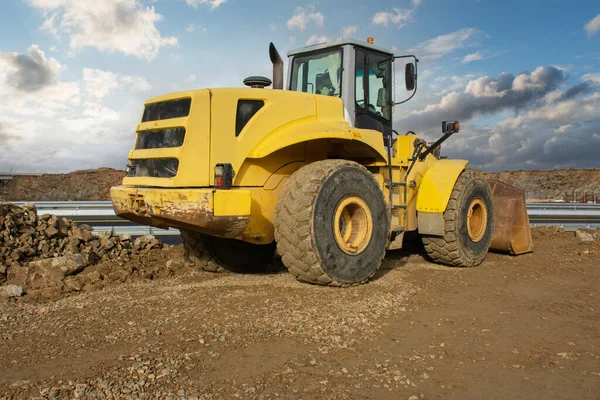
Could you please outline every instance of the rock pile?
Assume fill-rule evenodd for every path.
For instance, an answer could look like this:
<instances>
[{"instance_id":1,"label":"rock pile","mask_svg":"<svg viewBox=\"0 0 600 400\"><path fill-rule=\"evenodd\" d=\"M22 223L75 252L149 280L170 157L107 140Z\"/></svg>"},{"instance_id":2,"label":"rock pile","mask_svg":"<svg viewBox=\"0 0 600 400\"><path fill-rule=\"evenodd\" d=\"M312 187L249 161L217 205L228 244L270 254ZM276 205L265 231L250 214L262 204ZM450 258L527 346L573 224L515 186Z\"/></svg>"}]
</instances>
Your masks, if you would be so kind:
<instances>
[{"instance_id":1,"label":"rock pile","mask_svg":"<svg viewBox=\"0 0 600 400\"><path fill-rule=\"evenodd\" d=\"M596 240L600 240L600 230L592 231L594 230L586 229L578 229L575 231L575 235L580 241L585 242L593 242Z\"/></svg>"},{"instance_id":2,"label":"rock pile","mask_svg":"<svg viewBox=\"0 0 600 400\"><path fill-rule=\"evenodd\" d=\"M115 259L126 259L144 250L162 248L162 243L152 236L142 236L133 241L129 235L114 236L109 232L99 232L96 236L89 225L78 225L72 221L49 214L38 216L36 207L32 204L20 207L9 203L2 203L0 207L0 285L6 282L31 289L39 289L47 287L62 287L69 281L67 277L78 274L87 267L96 264L100 261L107 261ZM18 293L13 290L9 293Z\"/></svg>"}]
</instances>

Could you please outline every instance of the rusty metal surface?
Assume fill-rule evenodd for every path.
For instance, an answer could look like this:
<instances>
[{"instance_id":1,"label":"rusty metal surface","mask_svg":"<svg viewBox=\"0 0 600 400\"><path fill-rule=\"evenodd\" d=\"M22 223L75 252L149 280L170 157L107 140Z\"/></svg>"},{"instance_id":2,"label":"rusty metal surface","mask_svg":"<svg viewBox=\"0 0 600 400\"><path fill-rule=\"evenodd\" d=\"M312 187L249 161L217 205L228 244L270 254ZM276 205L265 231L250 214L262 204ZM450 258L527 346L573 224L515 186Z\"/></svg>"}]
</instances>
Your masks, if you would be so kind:
<instances>
[{"instance_id":1,"label":"rusty metal surface","mask_svg":"<svg viewBox=\"0 0 600 400\"><path fill-rule=\"evenodd\" d=\"M130 191L124 190L119 193L114 187L112 193L114 212L120 217L141 224L153 226L164 229L170 227L195 231L225 238L235 238L240 236L248 226L249 216L215 216L213 212L212 192L202 193L194 191L192 196L187 196L186 192L172 193L168 196L160 196L166 192L138 190L134 189Z\"/></svg>"},{"instance_id":2,"label":"rusty metal surface","mask_svg":"<svg viewBox=\"0 0 600 400\"><path fill-rule=\"evenodd\" d=\"M533 251L534 248L529 219L527 212L524 191L518 188L496 180L489 179L488 182L492 190L494 205L494 212L495 226L492 238L490 249L517 255Z\"/></svg>"}]
</instances>

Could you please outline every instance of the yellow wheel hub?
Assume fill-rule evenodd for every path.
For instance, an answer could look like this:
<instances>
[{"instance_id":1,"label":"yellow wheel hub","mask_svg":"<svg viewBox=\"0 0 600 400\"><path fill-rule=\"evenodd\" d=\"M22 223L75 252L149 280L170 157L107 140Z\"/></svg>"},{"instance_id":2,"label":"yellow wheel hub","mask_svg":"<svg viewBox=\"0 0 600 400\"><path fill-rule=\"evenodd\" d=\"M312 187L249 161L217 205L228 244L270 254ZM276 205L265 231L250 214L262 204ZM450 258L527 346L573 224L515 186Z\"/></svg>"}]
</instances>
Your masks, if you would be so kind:
<instances>
[{"instance_id":1,"label":"yellow wheel hub","mask_svg":"<svg viewBox=\"0 0 600 400\"><path fill-rule=\"evenodd\" d=\"M487 223L488 216L488 212L485 202L480 198L475 198L471 203L468 210L468 215L467 228L469 237L473 242L477 242L481 240L485 234Z\"/></svg>"},{"instance_id":2,"label":"yellow wheel hub","mask_svg":"<svg viewBox=\"0 0 600 400\"><path fill-rule=\"evenodd\" d=\"M341 250L350 255L356 255L361 253L365 250L369 243L373 232L373 222L370 209L365 201L361 198L357 196L351 195L342 199L336 208L334 215L334 233L336 242Z\"/></svg>"}]
</instances>

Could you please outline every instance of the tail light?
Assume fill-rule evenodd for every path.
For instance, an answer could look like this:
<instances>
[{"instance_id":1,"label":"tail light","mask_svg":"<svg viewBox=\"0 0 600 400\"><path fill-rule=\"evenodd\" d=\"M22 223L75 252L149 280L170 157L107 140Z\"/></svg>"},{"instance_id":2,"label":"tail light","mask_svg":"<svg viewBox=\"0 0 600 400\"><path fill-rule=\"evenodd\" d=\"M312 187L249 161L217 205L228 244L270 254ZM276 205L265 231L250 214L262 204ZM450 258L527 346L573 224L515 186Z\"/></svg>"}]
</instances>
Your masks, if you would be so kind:
<instances>
[{"instance_id":1,"label":"tail light","mask_svg":"<svg viewBox=\"0 0 600 400\"><path fill-rule=\"evenodd\" d=\"M215 188L228 189L232 187L232 182L234 175L234 171L231 164L216 164L214 171L214 184Z\"/></svg>"}]
</instances>

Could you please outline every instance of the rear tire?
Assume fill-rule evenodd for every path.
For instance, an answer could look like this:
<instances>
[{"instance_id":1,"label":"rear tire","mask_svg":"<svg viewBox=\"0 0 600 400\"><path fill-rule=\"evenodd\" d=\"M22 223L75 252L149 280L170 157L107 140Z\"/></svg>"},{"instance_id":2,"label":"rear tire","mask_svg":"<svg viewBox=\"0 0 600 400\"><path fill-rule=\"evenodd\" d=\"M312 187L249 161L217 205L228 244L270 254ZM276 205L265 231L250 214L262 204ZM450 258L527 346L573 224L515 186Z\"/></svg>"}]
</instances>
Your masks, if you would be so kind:
<instances>
[{"instance_id":1,"label":"rear tire","mask_svg":"<svg viewBox=\"0 0 600 400\"><path fill-rule=\"evenodd\" d=\"M309 283L333 286L348 286L365 282L375 274L384 257L390 234L388 211L381 189L369 171L357 163L344 160L326 160L313 163L299 169L287 181L280 195L275 211L275 236L278 251L282 258L283 263L298 280Z\"/></svg>"},{"instance_id":2,"label":"rear tire","mask_svg":"<svg viewBox=\"0 0 600 400\"><path fill-rule=\"evenodd\" d=\"M181 235L184 246L184 258L199 268L208 272L223 272L227 270L240 273L254 273L267 272L272 264L275 253L275 243L264 245L256 245L233 239L225 239L191 231L182 230Z\"/></svg>"},{"instance_id":3,"label":"rear tire","mask_svg":"<svg viewBox=\"0 0 600 400\"><path fill-rule=\"evenodd\" d=\"M485 259L490 246L494 225L493 217L494 213L491 189L481 173L471 169L465 169L460 175L454 187L444 215L445 227L444 237L434 236L421 236L428 255L435 262L451 266L462 267L474 267L480 264Z\"/></svg>"},{"instance_id":4,"label":"rear tire","mask_svg":"<svg viewBox=\"0 0 600 400\"><path fill-rule=\"evenodd\" d=\"M219 265L232 272L245 273L261 273L268 272L272 265L275 254L276 247L275 242L264 245L258 245L234 239L228 239L212 236L205 236L205 245L209 253Z\"/></svg>"},{"instance_id":5,"label":"rear tire","mask_svg":"<svg viewBox=\"0 0 600 400\"><path fill-rule=\"evenodd\" d=\"M216 261L208 251L205 244L205 235L197 232L185 230L181 230L181 236L184 247L184 259L198 268L208 272L223 272L225 269L220 265Z\"/></svg>"}]
</instances>

